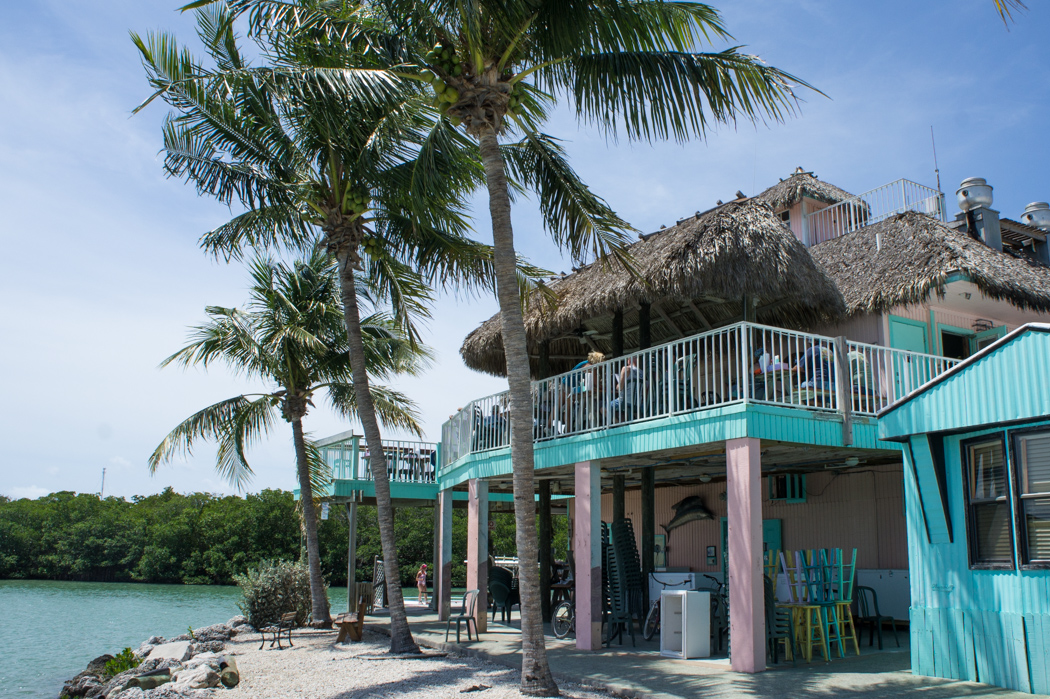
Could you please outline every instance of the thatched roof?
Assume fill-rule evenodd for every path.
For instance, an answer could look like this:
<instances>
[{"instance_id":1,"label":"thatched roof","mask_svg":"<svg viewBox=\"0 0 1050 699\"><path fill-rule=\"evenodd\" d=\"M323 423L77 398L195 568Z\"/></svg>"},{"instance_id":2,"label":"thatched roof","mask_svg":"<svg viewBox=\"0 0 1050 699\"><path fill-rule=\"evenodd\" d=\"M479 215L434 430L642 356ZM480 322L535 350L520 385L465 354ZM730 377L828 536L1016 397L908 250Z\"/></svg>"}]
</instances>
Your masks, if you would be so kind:
<instances>
[{"instance_id":1,"label":"thatched roof","mask_svg":"<svg viewBox=\"0 0 1050 699\"><path fill-rule=\"evenodd\" d=\"M1050 312L1050 268L1011 252L1000 252L971 237L963 230L956 230L926 215L914 212L906 212L840 237L819 244L809 249L812 255L835 281L845 300L850 314L886 312L897 306L923 303L944 286L951 275L962 274L990 298L1007 301L1024 310Z\"/></svg>"},{"instance_id":2,"label":"thatched roof","mask_svg":"<svg viewBox=\"0 0 1050 699\"><path fill-rule=\"evenodd\" d=\"M803 198L808 197L832 205L855 196L829 183L821 181L811 172L804 171L800 166L792 175L760 193L752 198L768 204L776 211L791 207Z\"/></svg>"},{"instance_id":3,"label":"thatched roof","mask_svg":"<svg viewBox=\"0 0 1050 699\"><path fill-rule=\"evenodd\" d=\"M754 307L757 321L786 327L803 328L835 320L844 312L842 297L826 274L816 265L801 242L786 228L767 204L747 199L734 201L660 231L629 247L638 276L612 264L593 263L549 285L559 301L553 306L531 303L524 317L535 376L541 343L548 342L553 372L568 370L591 349L611 352L612 314L622 308L626 351L638 349L638 309L640 303L651 303L651 340L653 345L744 319L744 298ZM467 337L460 351L468 367L498 375L506 373L498 314L487 321Z\"/></svg>"}]
</instances>

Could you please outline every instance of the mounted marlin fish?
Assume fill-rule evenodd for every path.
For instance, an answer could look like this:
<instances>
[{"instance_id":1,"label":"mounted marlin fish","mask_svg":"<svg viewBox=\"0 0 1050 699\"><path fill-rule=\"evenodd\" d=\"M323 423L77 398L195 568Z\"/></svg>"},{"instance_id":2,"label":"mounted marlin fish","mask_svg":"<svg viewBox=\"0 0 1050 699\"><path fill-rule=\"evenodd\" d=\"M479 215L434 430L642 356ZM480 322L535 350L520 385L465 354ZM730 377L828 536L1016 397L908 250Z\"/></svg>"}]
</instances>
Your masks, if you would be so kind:
<instances>
[{"instance_id":1,"label":"mounted marlin fish","mask_svg":"<svg viewBox=\"0 0 1050 699\"><path fill-rule=\"evenodd\" d=\"M693 495L685 498L673 505L675 513L671 521L667 525L660 525L668 535L668 540L672 531L687 523L704 519L712 519L713 515L704 505L700 496Z\"/></svg>"}]
</instances>

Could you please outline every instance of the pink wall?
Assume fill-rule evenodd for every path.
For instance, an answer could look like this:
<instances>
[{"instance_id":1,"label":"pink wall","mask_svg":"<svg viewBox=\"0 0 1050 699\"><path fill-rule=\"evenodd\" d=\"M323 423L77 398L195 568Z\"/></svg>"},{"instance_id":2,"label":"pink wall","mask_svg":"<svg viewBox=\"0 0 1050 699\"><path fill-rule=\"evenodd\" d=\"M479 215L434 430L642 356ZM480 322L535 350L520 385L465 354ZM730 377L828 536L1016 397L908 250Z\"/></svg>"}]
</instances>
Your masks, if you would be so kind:
<instances>
[{"instance_id":1,"label":"pink wall","mask_svg":"<svg viewBox=\"0 0 1050 699\"><path fill-rule=\"evenodd\" d=\"M903 508L903 473L901 465L866 468L862 465L850 471L815 472L807 475L807 502L803 504L770 503L766 478L762 478L761 488L763 519L781 519L783 546L788 549L811 548L857 548L857 566L864 569L907 569L906 525ZM688 495L701 495L705 505L714 515L714 519L688 523L674 530L668 540L668 565L688 567L695 571L713 572L721 569L720 517L726 516L726 503L718 496L727 490L724 480L687 487L656 485L656 534L665 533L660 525L669 523L673 515L672 505ZM639 490L631 490L626 493L626 514L635 524L635 531L640 533L641 514ZM612 514L612 494L606 492L602 497L602 520L610 521ZM706 566L705 551L707 545L718 546L717 565Z\"/></svg>"}]
</instances>

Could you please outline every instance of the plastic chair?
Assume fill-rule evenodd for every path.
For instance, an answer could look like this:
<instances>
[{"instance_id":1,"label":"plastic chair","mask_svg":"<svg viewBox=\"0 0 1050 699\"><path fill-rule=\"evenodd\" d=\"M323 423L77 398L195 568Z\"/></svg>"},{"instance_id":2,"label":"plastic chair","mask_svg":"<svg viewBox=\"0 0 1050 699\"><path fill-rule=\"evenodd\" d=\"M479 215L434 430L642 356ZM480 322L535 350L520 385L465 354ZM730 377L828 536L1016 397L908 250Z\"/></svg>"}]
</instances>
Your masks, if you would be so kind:
<instances>
[{"instance_id":1,"label":"plastic chair","mask_svg":"<svg viewBox=\"0 0 1050 699\"><path fill-rule=\"evenodd\" d=\"M863 624L871 624L871 630L869 636L869 647L871 647L876 632L878 636L878 649L883 650L882 631L883 621L889 620L897 646L900 647L899 639L893 617L881 614L879 610L876 591L872 588L864 586L856 586L859 613L855 620Z\"/></svg>"},{"instance_id":2,"label":"plastic chair","mask_svg":"<svg viewBox=\"0 0 1050 699\"><path fill-rule=\"evenodd\" d=\"M784 645L785 658L794 662L794 653L795 637L790 608L777 605L775 594L775 584L770 577L764 575L765 613L767 649L767 654L775 665L779 662L779 650L781 640Z\"/></svg>"},{"instance_id":3,"label":"plastic chair","mask_svg":"<svg viewBox=\"0 0 1050 699\"><path fill-rule=\"evenodd\" d=\"M511 609L516 604L520 605L520 599L518 589L514 586L513 573L505 568L496 566L490 571L488 588L493 607L493 622L495 622L498 611L502 611L502 620L509 624L511 620Z\"/></svg>"},{"instance_id":4,"label":"plastic chair","mask_svg":"<svg viewBox=\"0 0 1050 699\"><path fill-rule=\"evenodd\" d=\"M446 628L446 633L445 640L447 642L452 622L456 623L456 642L460 643L460 624L465 622L468 635L468 641L474 640L471 635L471 626L473 623L474 629L474 633L480 641L480 635L475 617L477 600L480 590L475 589L465 592L463 599L463 604L459 615L449 619Z\"/></svg>"}]
</instances>

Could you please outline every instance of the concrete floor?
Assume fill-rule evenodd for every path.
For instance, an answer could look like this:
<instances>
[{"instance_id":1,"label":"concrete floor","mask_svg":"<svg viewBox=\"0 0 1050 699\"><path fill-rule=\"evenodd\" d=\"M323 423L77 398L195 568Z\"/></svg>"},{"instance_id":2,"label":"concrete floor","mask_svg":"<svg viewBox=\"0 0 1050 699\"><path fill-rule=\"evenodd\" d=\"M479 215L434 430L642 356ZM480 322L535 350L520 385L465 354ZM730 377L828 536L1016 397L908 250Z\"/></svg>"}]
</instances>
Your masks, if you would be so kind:
<instances>
[{"instance_id":1,"label":"concrete floor","mask_svg":"<svg viewBox=\"0 0 1050 699\"><path fill-rule=\"evenodd\" d=\"M632 648L629 636L623 644L592 652L577 650L571 638L561 642L549 634L546 643L550 666L557 677L603 688L620 696L659 699L702 696L717 699L735 697L802 698L895 698L918 695L926 699L948 699L956 697L986 697L1018 699L1033 696L982 684L916 676L910 673L910 652L907 631L899 632L901 648L896 647L889 632L884 632L884 651L868 647L862 638L860 657L848 652L845 659L834 658L829 664L815 659L813 663L784 661L755 676L730 671L727 659L677 660L660 656L657 642L645 643L638 633L637 646ZM480 641L468 642L464 628L459 645L455 643L455 626L445 644L445 623L437 621L437 615L407 600L412 632L419 645L477 656L514 667L520 667L520 634L516 609L512 626L490 622ZM369 627L388 634L385 612L378 610L370 619Z\"/></svg>"}]
</instances>

